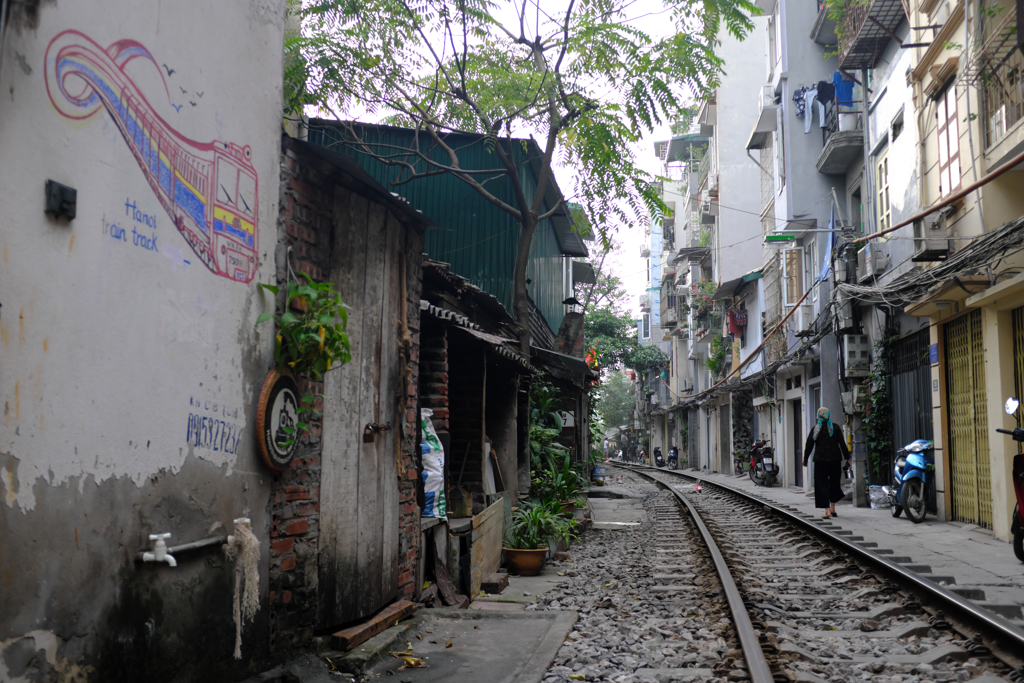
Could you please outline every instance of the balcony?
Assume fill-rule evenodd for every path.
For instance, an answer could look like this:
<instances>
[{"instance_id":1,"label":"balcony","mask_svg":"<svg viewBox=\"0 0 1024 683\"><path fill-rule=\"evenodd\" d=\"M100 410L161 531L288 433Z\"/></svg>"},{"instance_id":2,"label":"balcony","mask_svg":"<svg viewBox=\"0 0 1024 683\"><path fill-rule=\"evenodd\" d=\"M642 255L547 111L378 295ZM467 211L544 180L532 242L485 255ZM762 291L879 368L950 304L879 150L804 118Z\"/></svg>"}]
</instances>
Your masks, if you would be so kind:
<instances>
[{"instance_id":1,"label":"balcony","mask_svg":"<svg viewBox=\"0 0 1024 683\"><path fill-rule=\"evenodd\" d=\"M746 144L746 149L761 149L771 144L772 134L778 128L778 115L782 106L775 104L775 92L771 85L763 85L758 94L758 112L753 129Z\"/></svg>"},{"instance_id":2,"label":"balcony","mask_svg":"<svg viewBox=\"0 0 1024 683\"><path fill-rule=\"evenodd\" d=\"M641 312L645 313L649 313L651 309L650 304L650 294L643 294L639 296L639 303Z\"/></svg>"},{"instance_id":3,"label":"balcony","mask_svg":"<svg viewBox=\"0 0 1024 683\"><path fill-rule=\"evenodd\" d=\"M875 67L889 42L893 39L900 24L906 17L902 0L871 0L866 4L862 5L851 0L847 0L844 15L836 31L843 36L839 42L839 69L851 70Z\"/></svg>"},{"instance_id":4,"label":"balcony","mask_svg":"<svg viewBox=\"0 0 1024 683\"><path fill-rule=\"evenodd\" d=\"M822 129L823 147L816 164L818 172L827 175L843 175L855 160L863 158L864 150L864 139L861 124L861 110L844 107L840 110L835 100L826 105L826 127Z\"/></svg>"},{"instance_id":5,"label":"balcony","mask_svg":"<svg viewBox=\"0 0 1024 683\"><path fill-rule=\"evenodd\" d=\"M838 38L836 32L836 23L829 15L829 10L824 0L818 0L818 12L816 20L812 28L810 35L811 40L821 45L831 47L838 45Z\"/></svg>"},{"instance_id":6,"label":"balcony","mask_svg":"<svg viewBox=\"0 0 1024 683\"><path fill-rule=\"evenodd\" d=\"M704 158L703 156L698 167L698 188L702 188L706 186L706 184L711 166L711 157L710 150L705 150Z\"/></svg>"}]
</instances>

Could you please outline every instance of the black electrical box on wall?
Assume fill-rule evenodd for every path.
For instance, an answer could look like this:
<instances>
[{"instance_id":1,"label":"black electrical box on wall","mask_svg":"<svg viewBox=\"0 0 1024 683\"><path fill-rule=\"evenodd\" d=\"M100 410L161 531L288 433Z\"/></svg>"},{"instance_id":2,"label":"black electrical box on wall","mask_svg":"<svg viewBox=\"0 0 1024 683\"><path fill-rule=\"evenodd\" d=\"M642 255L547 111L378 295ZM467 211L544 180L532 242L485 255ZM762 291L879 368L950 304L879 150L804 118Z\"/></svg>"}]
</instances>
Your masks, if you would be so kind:
<instances>
[{"instance_id":1,"label":"black electrical box on wall","mask_svg":"<svg viewBox=\"0 0 1024 683\"><path fill-rule=\"evenodd\" d=\"M76 218L77 190L52 180L47 180L45 190L46 197L45 206L45 212L50 214L57 218L66 217L70 220Z\"/></svg>"}]
</instances>

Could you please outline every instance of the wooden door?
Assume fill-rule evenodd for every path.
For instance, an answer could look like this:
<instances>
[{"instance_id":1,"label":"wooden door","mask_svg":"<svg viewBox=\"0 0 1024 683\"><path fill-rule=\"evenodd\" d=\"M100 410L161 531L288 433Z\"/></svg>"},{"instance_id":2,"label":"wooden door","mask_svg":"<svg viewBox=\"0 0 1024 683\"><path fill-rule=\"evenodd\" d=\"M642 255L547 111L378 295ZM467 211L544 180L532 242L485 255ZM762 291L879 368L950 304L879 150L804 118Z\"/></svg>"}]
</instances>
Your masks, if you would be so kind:
<instances>
[{"instance_id":1,"label":"wooden door","mask_svg":"<svg viewBox=\"0 0 1024 683\"><path fill-rule=\"evenodd\" d=\"M397 341L400 304L400 253L404 228L380 206L342 187L336 187L333 212L334 228L333 261L329 279L336 284L349 309L347 326L352 359L348 364L325 375L324 390L323 441L320 501L319 589L317 627L330 627L370 616L393 599L397 592L398 516L398 489L396 470L396 442L399 423L396 414L396 396L399 379ZM369 443L363 441L364 426L373 423L392 426Z\"/></svg>"}]
</instances>

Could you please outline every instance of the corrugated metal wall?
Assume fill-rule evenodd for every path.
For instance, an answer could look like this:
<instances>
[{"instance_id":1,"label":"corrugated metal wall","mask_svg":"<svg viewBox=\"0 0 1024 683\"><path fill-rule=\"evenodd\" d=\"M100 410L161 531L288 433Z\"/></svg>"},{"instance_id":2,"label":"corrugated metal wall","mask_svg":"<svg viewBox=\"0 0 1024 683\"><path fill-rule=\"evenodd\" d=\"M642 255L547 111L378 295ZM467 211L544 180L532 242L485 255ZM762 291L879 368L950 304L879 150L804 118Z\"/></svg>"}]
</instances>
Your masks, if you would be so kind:
<instances>
[{"instance_id":1,"label":"corrugated metal wall","mask_svg":"<svg viewBox=\"0 0 1024 683\"><path fill-rule=\"evenodd\" d=\"M513 271L520 227L518 220L489 202L462 180L445 173L401 184L394 184L409 174L400 167L391 166L342 144L343 132L338 122L315 120L310 122L309 142L354 157L370 176L404 198L441 227L425 234L425 251L432 259L451 264L452 271L495 296L513 316ZM548 220L537 226L528 269L529 293L551 330L556 333L564 316L562 276L563 256L554 230ZM457 150L461 167L470 170L499 168L497 157L478 136L452 134L445 137L446 144ZM409 129L374 126L361 129L362 138L380 155L395 155L399 152L385 147L410 148L414 132ZM521 165L521 173L528 200L532 197L536 182L522 145L512 148ZM515 206L511 188L506 180L496 180L486 184L487 190L501 200ZM429 157L448 164L450 160L445 150L432 144L425 132L421 144ZM488 176L475 176L481 181Z\"/></svg>"}]
</instances>

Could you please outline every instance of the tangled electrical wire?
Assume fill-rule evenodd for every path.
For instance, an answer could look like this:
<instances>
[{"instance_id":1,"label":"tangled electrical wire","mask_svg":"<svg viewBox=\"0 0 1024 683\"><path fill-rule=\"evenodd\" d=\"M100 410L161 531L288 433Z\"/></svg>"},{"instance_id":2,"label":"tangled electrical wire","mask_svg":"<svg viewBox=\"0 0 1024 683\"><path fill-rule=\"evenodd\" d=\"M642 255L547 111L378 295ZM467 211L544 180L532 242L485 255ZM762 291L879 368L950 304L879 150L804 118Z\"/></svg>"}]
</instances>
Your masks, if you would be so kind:
<instances>
[{"instance_id":1,"label":"tangled electrical wire","mask_svg":"<svg viewBox=\"0 0 1024 683\"><path fill-rule=\"evenodd\" d=\"M879 304L901 307L924 298L936 287L955 282L963 286L959 281L959 277L985 272L992 282L992 264L1024 248L1024 215L983 236L930 269L915 269L885 285L863 285L848 283L837 283L837 289L860 303Z\"/></svg>"}]
</instances>

